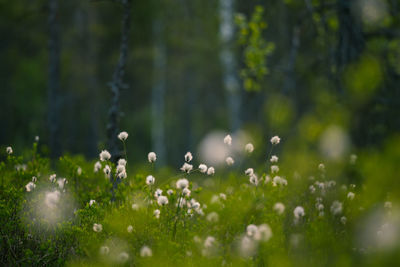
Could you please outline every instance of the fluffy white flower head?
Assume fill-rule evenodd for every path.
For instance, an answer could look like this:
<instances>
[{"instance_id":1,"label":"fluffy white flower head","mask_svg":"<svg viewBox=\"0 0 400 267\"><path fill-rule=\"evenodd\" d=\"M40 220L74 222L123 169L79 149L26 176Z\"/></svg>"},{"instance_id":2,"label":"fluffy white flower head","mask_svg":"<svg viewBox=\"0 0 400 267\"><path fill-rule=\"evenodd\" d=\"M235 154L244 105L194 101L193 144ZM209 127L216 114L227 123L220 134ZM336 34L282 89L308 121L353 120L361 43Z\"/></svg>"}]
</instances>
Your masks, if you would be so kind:
<instances>
[{"instance_id":1,"label":"fluffy white flower head","mask_svg":"<svg viewBox=\"0 0 400 267\"><path fill-rule=\"evenodd\" d=\"M209 167L207 171L207 175L214 175L215 174L215 170L214 167Z\"/></svg>"},{"instance_id":2,"label":"fluffy white flower head","mask_svg":"<svg viewBox=\"0 0 400 267\"><path fill-rule=\"evenodd\" d=\"M156 161L157 157L155 152L149 152L148 155L148 160L150 163L154 163Z\"/></svg>"},{"instance_id":3,"label":"fluffy white flower head","mask_svg":"<svg viewBox=\"0 0 400 267\"><path fill-rule=\"evenodd\" d=\"M198 167L201 173L206 173L207 171L207 166L204 164L200 164L199 167Z\"/></svg>"},{"instance_id":4,"label":"fluffy white flower head","mask_svg":"<svg viewBox=\"0 0 400 267\"><path fill-rule=\"evenodd\" d=\"M272 155L274 156L271 156L270 162L273 163L277 163L278 161L278 157L276 155Z\"/></svg>"},{"instance_id":5,"label":"fluffy white flower head","mask_svg":"<svg viewBox=\"0 0 400 267\"><path fill-rule=\"evenodd\" d=\"M106 150L104 150L100 152L99 157L101 161L106 161L110 159L111 158L111 154Z\"/></svg>"},{"instance_id":6,"label":"fluffy white flower head","mask_svg":"<svg viewBox=\"0 0 400 267\"><path fill-rule=\"evenodd\" d=\"M249 143L245 145L245 151L248 153L252 153L254 150L254 145L251 143Z\"/></svg>"},{"instance_id":7,"label":"fluffy white flower head","mask_svg":"<svg viewBox=\"0 0 400 267\"><path fill-rule=\"evenodd\" d=\"M121 158L118 160L118 165L121 165L126 167L127 161L125 159Z\"/></svg>"},{"instance_id":8,"label":"fluffy white flower head","mask_svg":"<svg viewBox=\"0 0 400 267\"><path fill-rule=\"evenodd\" d=\"M103 228L101 224L94 223L93 227L93 231L97 232L101 232Z\"/></svg>"},{"instance_id":9,"label":"fluffy white flower head","mask_svg":"<svg viewBox=\"0 0 400 267\"><path fill-rule=\"evenodd\" d=\"M94 165L94 172L96 173L100 170L102 166L100 162L98 160Z\"/></svg>"},{"instance_id":10,"label":"fluffy white flower head","mask_svg":"<svg viewBox=\"0 0 400 267\"><path fill-rule=\"evenodd\" d=\"M232 144L232 138L229 134L225 136L224 141L225 144L230 145Z\"/></svg>"},{"instance_id":11,"label":"fluffy white flower head","mask_svg":"<svg viewBox=\"0 0 400 267\"><path fill-rule=\"evenodd\" d=\"M7 154L11 155L13 152L13 151L12 147L8 146L6 149Z\"/></svg>"},{"instance_id":12,"label":"fluffy white flower head","mask_svg":"<svg viewBox=\"0 0 400 267\"><path fill-rule=\"evenodd\" d=\"M120 132L118 135L118 137L121 141L125 141L128 137L128 133L126 131L122 131L124 132Z\"/></svg>"},{"instance_id":13,"label":"fluffy white flower head","mask_svg":"<svg viewBox=\"0 0 400 267\"><path fill-rule=\"evenodd\" d=\"M270 141L272 145L276 145L280 143L280 139L279 136L273 136L270 140Z\"/></svg>"},{"instance_id":14,"label":"fluffy white flower head","mask_svg":"<svg viewBox=\"0 0 400 267\"><path fill-rule=\"evenodd\" d=\"M193 165L189 164L185 162L181 168L179 169L182 170L184 172L189 173L191 173L189 172L193 169Z\"/></svg>"},{"instance_id":15,"label":"fluffy white flower head","mask_svg":"<svg viewBox=\"0 0 400 267\"><path fill-rule=\"evenodd\" d=\"M168 203L168 198L165 196L159 196L157 200L157 203L161 206L167 205Z\"/></svg>"},{"instance_id":16,"label":"fluffy white flower head","mask_svg":"<svg viewBox=\"0 0 400 267\"><path fill-rule=\"evenodd\" d=\"M152 250L147 246L143 246L140 251L140 256L143 257L151 257L152 255Z\"/></svg>"},{"instance_id":17,"label":"fluffy white flower head","mask_svg":"<svg viewBox=\"0 0 400 267\"><path fill-rule=\"evenodd\" d=\"M33 191L36 186L33 182L29 182L25 187L27 192L29 192Z\"/></svg>"},{"instance_id":18,"label":"fluffy white flower head","mask_svg":"<svg viewBox=\"0 0 400 267\"><path fill-rule=\"evenodd\" d=\"M228 166L232 166L234 163L234 161L232 157L227 157L226 159L226 163Z\"/></svg>"},{"instance_id":19,"label":"fluffy white flower head","mask_svg":"<svg viewBox=\"0 0 400 267\"><path fill-rule=\"evenodd\" d=\"M146 184L149 185L153 185L155 182L155 177L151 175L148 175L146 178Z\"/></svg>"},{"instance_id":20,"label":"fluffy white flower head","mask_svg":"<svg viewBox=\"0 0 400 267\"><path fill-rule=\"evenodd\" d=\"M294 210L294 212L293 212L296 219L300 219L300 218L305 216L305 212L303 207L299 206L297 206Z\"/></svg>"},{"instance_id":21,"label":"fluffy white flower head","mask_svg":"<svg viewBox=\"0 0 400 267\"><path fill-rule=\"evenodd\" d=\"M192 161L193 157L191 152L187 152L184 157L185 161L188 162Z\"/></svg>"},{"instance_id":22,"label":"fluffy white flower head","mask_svg":"<svg viewBox=\"0 0 400 267\"><path fill-rule=\"evenodd\" d=\"M285 205L283 203L277 202L279 203L275 203L274 208L274 209L279 215L283 214L283 213L285 209Z\"/></svg>"},{"instance_id":23,"label":"fluffy white flower head","mask_svg":"<svg viewBox=\"0 0 400 267\"><path fill-rule=\"evenodd\" d=\"M182 190L188 187L189 185L189 181L187 179L183 178L184 179L179 179L176 183L176 185L177 189L181 189Z\"/></svg>"},{"instance_id":24,"label":"fluffy white flower head","mask_svg":"<svg viewBox=\"0 0 400 267\"><path fill-rule=\"evenodd\" d=\"M252 176L254 173L254 169L253 168L249 168L245 170L245 175Z\"/></svg>"}]
</instances>

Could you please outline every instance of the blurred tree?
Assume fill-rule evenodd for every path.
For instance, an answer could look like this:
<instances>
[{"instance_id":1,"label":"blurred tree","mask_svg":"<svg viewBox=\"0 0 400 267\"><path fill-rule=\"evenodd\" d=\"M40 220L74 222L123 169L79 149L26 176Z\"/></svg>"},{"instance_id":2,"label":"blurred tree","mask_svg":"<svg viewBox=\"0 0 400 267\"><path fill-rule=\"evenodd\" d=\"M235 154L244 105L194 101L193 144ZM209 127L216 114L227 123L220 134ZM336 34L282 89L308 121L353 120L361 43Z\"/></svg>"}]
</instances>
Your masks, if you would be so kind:
<instances>
[{"instance_id":1,"label":"blurred tree","mask_svg":"<svg viewBox=\"0 0 400 267\"><path fill-rule=\"evenodd\" d=\"M120 53L118 62L113 74L112 80L109 84L112 94L112 99L111 106L109 110L109 119L107 127L108 137L108 147L111 153L115 156L113 160L117 160L121 153L118 148L117 141L117 136L119 132L120 101L121 90L127 88L127 84L125 84L123 80L125 73L128 54L128 42L130 27L131 5L131 0L121 0L123 8L121 35Z\"/></svg>"}]
</instances>

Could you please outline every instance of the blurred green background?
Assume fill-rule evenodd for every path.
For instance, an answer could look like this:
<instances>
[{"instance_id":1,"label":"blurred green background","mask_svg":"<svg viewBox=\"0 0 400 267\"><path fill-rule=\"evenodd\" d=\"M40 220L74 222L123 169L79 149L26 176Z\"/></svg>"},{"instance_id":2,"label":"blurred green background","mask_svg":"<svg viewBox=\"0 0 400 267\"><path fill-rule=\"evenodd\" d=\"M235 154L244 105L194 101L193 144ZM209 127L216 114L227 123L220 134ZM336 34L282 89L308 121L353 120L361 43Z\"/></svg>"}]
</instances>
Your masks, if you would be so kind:
<instances>
[{"instance_id":1,"label":"blurred green background","mask_svg":"<svg viewBox=\"0 0 400 267\"><path fill-rule=\"evenodd\" d=\"M121 89L119 128L131 134L127 143L128 156L131 162L146 161L147 151L157 151L164 164L177 164L187 150L196 151L197 146L208 133L215 130L234 132L239 129L245 130L256 144L266 143L263 137L278 134L285 140L292 140L292 148L300 153L302 148L312 148L320 144L320 152L334 158L331 141L339 138L338 144L346 147L346 151L363 147L380 147L387 137L397 134L400 128L400 98L398 86L400 79L400 1L396 0L273 0L257 1L151 0L147 1L131 1L131 18L126 69L124 80L128 87ZM101 0L44 1L0 0L0 145L11 145L18 151L32 143L35 136L40 136L43 152L57 156L67 152L84 154L88 158L96 157L100 149L107 148L106 128L112 95L108 85L118 61L121 38L121 22L124 8L119 1ZM59 42L59 88L53 96L49 87L51 63L49 41L52 37L50 30L56 23ZM50 8L51 2L59 2L56 12ZM57 130L51 133L50 128L57 122ZM263 8L258 14L254 9L257 5ZM56 141L50 144L51 135L56 135ZM52 11L55 16L55 20L48 19Z\"/></svg>"}]
</instances>

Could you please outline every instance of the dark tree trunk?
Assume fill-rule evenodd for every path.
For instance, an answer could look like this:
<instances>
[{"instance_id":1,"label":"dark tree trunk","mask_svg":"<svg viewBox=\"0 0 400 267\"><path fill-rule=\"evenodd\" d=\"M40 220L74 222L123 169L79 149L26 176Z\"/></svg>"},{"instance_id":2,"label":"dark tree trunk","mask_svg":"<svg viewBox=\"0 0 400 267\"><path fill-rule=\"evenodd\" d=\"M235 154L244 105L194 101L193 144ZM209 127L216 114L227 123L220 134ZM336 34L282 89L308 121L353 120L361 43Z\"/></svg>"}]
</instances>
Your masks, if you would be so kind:
<instances>
[{"instance_id":1,"label":"dark tree trunk","mask_svg":"<svg viewBox=\"0 0 400 267\"><path fill-rule=\"evenodd\" d=\"M360 20L354 17L351 5L353 1L349 0L338 0L337 5L337 11L339 23L338 38L337 59L337 63L339 71L343 70L344 67L349 63L357 59L362 52L365 46L365 41L363 36L362 27Z\"/></svg>"},{"instance_id":2,"label":"dark tree trunk","mask_svg":"<svg viewBox=\"0 0 400 267\"><path fill-rule=\"evenodd\" d=\"M59 137L60 129L59 115L60 109L60 44L58 14L58 0L49 0L49 14L48 18L49 36L48 47L49 51L48 96L48 115L47 122L48 126L50 155L53 159L58 157L61 152Z\"/></svg>"},{"instance_id":3,"label":"dark tree trunk","mask_svg":"<svg viewBox=\"0 0 400 267\"><path fill-rule=\"evenodd\" d=\"M128 43L130 26L131 0L122 0L123 10L120 51L119 60L113 74L112 80L109 84L110 88L111 88L112 98L111 106L109 110L109 119L107 127L108 143L108 148L113 157L114 160L118 160L117 159L121 153L118 148L117 141L117 136L119 132L119 128L120 104L120 98L121 90L128 87L123 81L125 72L128 55Z\"/></svg>"},{"instance_id":4,"label":"dark tree trunk","mask_svg":"<svg viewBox=\"0 0 400 267\"><path fill-rule=\"evenodd\" d=\"M153 149L157 154L159 159L158 161L159 165L163 165L165 161L165 123L164 119L165 105L166 76L166 51L165 42L163 36L164 28L161 19L159 18L155 20L153 27L154 50L153 61L153 81L151 101L152 105L152 143Z\"/></svg>"}]
</instances>

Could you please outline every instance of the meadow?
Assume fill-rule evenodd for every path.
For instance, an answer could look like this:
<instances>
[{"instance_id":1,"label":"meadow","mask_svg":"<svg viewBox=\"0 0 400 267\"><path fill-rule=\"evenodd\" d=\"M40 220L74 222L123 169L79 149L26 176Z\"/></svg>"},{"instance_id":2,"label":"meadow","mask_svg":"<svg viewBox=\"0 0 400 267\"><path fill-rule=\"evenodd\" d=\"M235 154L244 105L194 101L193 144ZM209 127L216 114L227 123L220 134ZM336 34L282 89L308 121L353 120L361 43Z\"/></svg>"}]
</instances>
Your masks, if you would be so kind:
<instances>
[{"instance_id":1,"label":"meadow","mask_svg":"<svg viewBox=\"0 0 400 267\"><path fill-rule=\"evenodd\" d=\"M3 266L43 266L54 265L77 266L307 266L396 266L399 262L399 213L395 203L396 189L390 177L397 168L399 154L395 140L382 152L367 151L346 155L336 162L325 163L303 158L300 162L308 161L309 171L299 172L292 161L280 159L299 157L298 155L285 156L279 148L285 141L276 136L264 139L268 148L259 162L253 154L259 148L251 143L244 145L240 153L224 159L224 165L213 167L200 162L189 152L182 156L182 165L174 169L157 169L157 156L153 151L143 156L147 163L142 166L131 166L125 155L115 159L107 150L99 151L99 159L94 162L87 161L81 156L63 156L55 164L41 155L39 137L35 141L32 148L21 155L10 147L4 149L0 169L1 178L0 229L2 237L0 259ZM219 142L228 148L235 144L235 139L228 135ZM118 135L123 148L129 140L126 131Z\"/></svg>"}]
</instances>

